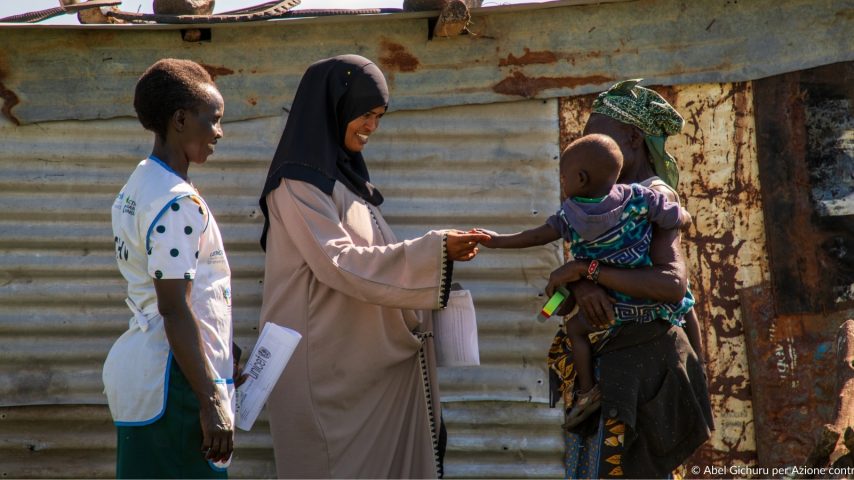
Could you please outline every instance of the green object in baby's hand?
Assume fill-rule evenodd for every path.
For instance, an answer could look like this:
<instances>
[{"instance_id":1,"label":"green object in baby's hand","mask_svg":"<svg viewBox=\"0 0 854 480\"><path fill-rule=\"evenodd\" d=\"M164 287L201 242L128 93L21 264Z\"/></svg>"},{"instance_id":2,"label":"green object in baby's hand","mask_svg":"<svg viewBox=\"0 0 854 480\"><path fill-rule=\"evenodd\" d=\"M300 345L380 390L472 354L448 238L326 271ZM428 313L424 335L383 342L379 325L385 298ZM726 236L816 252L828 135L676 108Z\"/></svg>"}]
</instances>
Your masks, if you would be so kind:
<instances>
[{"instance_id":1,"label":"green object in baby's hand","mask_svg":"<svg viewBox=\"0 0 854 480\"><path fill-rule=\"evenodd\" d=\"M570 294L564 287L558 287L550 299L545 304L542 308L537 318L540 322L544 322L554 314L568 298Z\"/></svg>"}]
</instances>

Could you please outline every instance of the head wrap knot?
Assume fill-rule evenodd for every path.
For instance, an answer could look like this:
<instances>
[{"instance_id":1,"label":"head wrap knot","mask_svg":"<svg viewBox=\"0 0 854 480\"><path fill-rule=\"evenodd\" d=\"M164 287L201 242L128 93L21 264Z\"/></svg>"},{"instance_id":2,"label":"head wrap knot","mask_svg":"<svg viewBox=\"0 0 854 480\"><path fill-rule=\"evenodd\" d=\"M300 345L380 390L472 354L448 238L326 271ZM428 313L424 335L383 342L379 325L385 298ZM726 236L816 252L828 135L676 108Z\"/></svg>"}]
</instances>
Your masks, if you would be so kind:
<instances>
[{"instance_id":1,"label":"head wrap knot","mask_svg":"<svg viewBox=\"0 0 854 480\"><path fill-rule=\"evenodd\" d=\"M592 111L615 119L621 122L635 126L645 133L646 142L656 174L669 185L675 189L678 183L679 175L675 160L664 148L666 137L679 133L684 123L684 118L657 92L637 85L642 79L633 79L620 82L598 96L594 101Z\"/></svg>"}]
</instances>

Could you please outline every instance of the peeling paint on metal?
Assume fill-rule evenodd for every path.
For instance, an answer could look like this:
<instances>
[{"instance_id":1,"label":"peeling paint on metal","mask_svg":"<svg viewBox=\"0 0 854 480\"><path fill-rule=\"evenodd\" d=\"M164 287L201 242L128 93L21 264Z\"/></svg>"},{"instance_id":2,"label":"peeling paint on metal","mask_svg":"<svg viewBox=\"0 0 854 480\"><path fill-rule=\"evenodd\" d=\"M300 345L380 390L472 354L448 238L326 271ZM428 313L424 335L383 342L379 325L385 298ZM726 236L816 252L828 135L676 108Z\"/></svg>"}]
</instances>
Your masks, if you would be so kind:
<instances>
[{"instance_id":1,"label":"peeling paint on metal","mask_svg":"<svg viewBox=\"0 0 854 480\"><path fill-rule=\"evenodd\" d=\"M21 124L20 120L12 113L12 110L20 101L18 97L14 92L7 88L0 78L0 96L3 100L3 105L0 111L5 117L17 125Z\"/></svg>"},{"instance_id":2,"label":"peeling paint on metal","mask_svg":"<svg viewBox=\"0 0 854 480\"><path fill-rule=\"evenodd\" d=\"M220 76L234 75L234 70L221 66L217 66L200 63L200 64L211 76L215 80Z\"/></svg>"},{"instance_id":3,"label":"peeling paint on metal","mask_svg":"<svg viewBox=\"0 0 854 480\"><path fill-rule=\"evenodd\" d=\"M17 95L13 91L6 87L4 83L8 75L8 67L4 57L0 56L0 97L3 101L2 109L0 107L0 112L5 117L17 125L20 125L20 121L15 116L12 112L12 110L20 101Z\"/></svg>"},{"instance_id":4,"label":"peeling paint on metal","mask_svg":"<svg viewBox=\"0 0 854 480\"><path fill-rule=\"evenodd\" d=\"M408 51L404 46L384 38L380 38L380 43L379 62L381 67L385 68L390 72L413 72L417 70L420 64L417 58Z\"/></svg>"},{"instance_id":5,"label":"peeling paint on metal","mask_svg":"<svg viewBox=\"0 0 854 480\"><path fill-rule=\"evenodd\" d=\"M532 98L538 96L542 91L546 90L567 88L572 89L584 85L601 85L613 80L609 77L601 75L596 75L585 77L528 77L523 72L515 71L508 76L494 85L491 89L495 92L503 95L514 96L525 98Z\"/></svg>"},{"instance_id":6,"label":"peeling paint on metal","mask_svg":"<svg viewBox=\"0 0 854 480\"><path fill-rule=\"evenodd\" d=\"M740 288L760 284L768 279L768 268L753 119L752 87L750 83L736 83L677 87L670 93L674 106L687 117L684 133L667 143L675 158L689 161L682 168L680 191L687 209L695 214L695 224L685 236L692 289L699 300L695 308L704 330L710 375L710 390L716 421L723 426L714 432L712 442L695 455L699 459L710 456L709 450L755 453L755 438L749 369L745 348L743 321L738 292Z\"/></svg>"},{"instance_id":7,"label":"peeling paint on metal","mask_svg":"<svg viewBox=\"0 0 854 480\"><path fill-rule=\"evenodd\" d=\"M822 425L833 421L837 397L834 373L837 361L833 346L838 327L854 314L854 309L816 314L780 315L776 312L770 283L741 290L741 297L750 367L759 465L777 467L803 464L812 448Z\"/></svg>"},{"instance_id":8,"label":"peeling paint on metal","mask_svg":"<svg viewBox=\"0 0 854 480\"><path fill-rule=\"evenodd\" d=\"M532 51L525 46L524 51L525 53L517 57L511 53L505 58L500 58L498 63L499 67L503 67L514 66L518 67L530 65L545 64L552 64L562 60L566 61L569 65L576 65L576 58L598 58L603 56L603 52L594 50L588 52L570 53L547 51ZM611 54L615 55L623 53L622 49L618 49Z\"/></svg>"},{"instance_id":9,"label":"peeling paint on metal","mask_svg":"<svg viewBox=\"0 0 854 480\"><path fill-rule=\"evenodd\" d=\"M514 56L511 52L505 59L500 59L498 64L500 67L529 65L534 64L548 64L558 62L558 57L554 52L548 51L541 51L533 52L528 48L524 48L525 53L518 57Z\"/></svg>"}]
</instances>

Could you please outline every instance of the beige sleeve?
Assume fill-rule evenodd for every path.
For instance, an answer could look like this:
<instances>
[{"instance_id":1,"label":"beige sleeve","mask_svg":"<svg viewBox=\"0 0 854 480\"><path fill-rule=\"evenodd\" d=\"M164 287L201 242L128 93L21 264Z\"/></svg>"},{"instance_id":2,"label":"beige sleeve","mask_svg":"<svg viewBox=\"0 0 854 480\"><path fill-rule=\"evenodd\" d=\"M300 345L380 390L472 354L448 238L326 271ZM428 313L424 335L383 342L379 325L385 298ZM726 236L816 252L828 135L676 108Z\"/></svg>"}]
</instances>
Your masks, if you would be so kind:
<instances>
[{"instance_id":1,"label":"beige sleeve","mask_svg":"<svg viewBox=\"0 0 854 480\"><path fill-rule=\"evenodd\" d=\"M440 309L440 297L448 280L445 274L445 244L443 231L431 231L419 238L382 246L356 246L345 229L333 199L309 183L284 178L281 185L268 195L272 221L281 221L300 254L321 283L364 302L388 307L411 309Z\"/></svg>"}]
</instances>

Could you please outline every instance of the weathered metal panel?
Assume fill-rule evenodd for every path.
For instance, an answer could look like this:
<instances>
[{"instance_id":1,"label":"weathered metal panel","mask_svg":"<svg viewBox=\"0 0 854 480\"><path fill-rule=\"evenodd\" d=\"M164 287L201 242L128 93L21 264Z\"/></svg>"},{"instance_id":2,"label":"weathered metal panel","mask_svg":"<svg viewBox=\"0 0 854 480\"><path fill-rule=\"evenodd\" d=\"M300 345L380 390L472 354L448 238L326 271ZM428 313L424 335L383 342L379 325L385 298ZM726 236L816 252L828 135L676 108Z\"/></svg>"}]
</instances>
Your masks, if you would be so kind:
<instances>
[{"instance_id":1,"label":"weathered metal panel","mask_svg":"<svg viewBox=\"0 0 854 480\"><path fill-rule=\"evenodd\" d=\"M694 224L683 237L692 290L697 298L696 310L703 329L716 429L711 440L688 462L694 466L731 465L755 461L755 443L748 367L738 293L740 289L760 284L769 279L758 176L752 106L752 89L750 83L656 87L687 120L682 133L668 140L668 149L679 161L681 181L678 189L684 205L694 216ZM593 95L561 100L561 144L565 145L579 135L589 114Z\"/></svg>"},{"instance_id":2,"label":"weathered metal panel","mask_svg":"<svg viewBox=\"0 0 854 480\"><path fill-rule=\"evenodd\" d=\"M710 442L695 456L694 461L702 465L722 454L726 460L718 465L752 463L755 456L755 437L742 315L738 294L740 289L760 284L768 280L768 262L758 174L753 106L753 85L744 83L693 86L673 89L675 106L687 119L683 134L673 142L673 154L684 162L681 193L689 210L694 214L695 224L686 236L687 257L692 289L699 298L697 313L704 331L713 409L717 428Z\"/></svg>"},{"instance_id":3,"label":"weathered metal panel","mask_svg":"<svg viewBox=\"0 0 854 480\"><path fill-rule=\"evenodd\" d=\"M631 73L657 84L673 84L744 81L835 62L854 60L850 39L854 17L852 3L842 0L757 0L746 2L663 0L582 5L552 5L520 10L482 9L474 12L470 35L428 41L429 19L408 14L341 18L321 18L211 27L211 42L188 43L182 40L179 26L95 26L84 28L0 26L0 92L2 116L21 123L68 119L84 120L131 116L132 86L144 68L157 59L168 56L191 58L204 64L217 76L228 106L226 117L235 120L278 115L289 104L305 66L323 57L354 52L374 59L388 75L393 99L391 110L426 109L450 105L513 101L522 98L578 95L598 91Z\"/></svg>"},{"instance_id":4,"label":"weathered metal panel","mask_svg":"<svg viewBox=\"0 0 854 480\"><path fill-rule=\"evenodd\" d=\"M851 177L852 170L850 132L854 116L851 109L854 96L851 86L854 82L854 61L815 69L772 77L758 81L756 103L760 173L764 188L763 204L769 236L773 294L777 311L782 315L837 309L854 300L854 226L849 215L821 217L824 212L821 201L848 194L854 182Z\"/></svg>"},{"instance_id":5,"label":"weathered metal panel","mask_svg":"<svg viewBox=\"0 0 854 480\"><path fill-rule=\"evenodd\" d=\"M763 188L762 201L770 262L770 282L742 292L743 309L750 321L744 323L750 338L748 351L756 412L757 450L760 465L772 467L804 462L813 447L822 424L831 423L838 394L832 373L836 363L833 345L839 325L851 317L853 312L854 271L850 249L854 231L850 217L832 215L825 217L822 202L850 190L851 149L850 145L852 86L854 64L848 62L772 77L755 82L755 95L758 161Z\"/></svg>"},{"instance_id":6,"label":"weathered metal panel","mask_svg":"<svg viewBox=\"0 0 854 480\"><path fill-rule=\"evenodd\" d=\"M854 309L823 313L783 315L777 313L770 285L766 284L742 290L741 296L753 392L758 464L763 467L769 468L804 465L817 440L822 424L833 423L837 398L835 369L838 361L835 343L837 332L841 324L854 316Z\"/></svg>"},{"instance_id":7,"label":"weathered metal panel","mask_svg":"<svg viewBox=\"0 0 854 480\"><path fill-rule=\"evenodd\" d=\"M829 291L830 295L821 297L827 302L821 306L834 310L854 306L854 62L846 62L798 72L802 91L805 99L806 161L811 189L810 196L816 213L822 218L818 220L814 216L811 223L821 241L816 261L822 267L825 280L819 291Z\"/></svg>"},{"instance_id":8,"label":"weathered metal panel","mask_svg":"<svg viewBox=\"0 0 854 480\"><path fill-rule=\"evenodd\" d=\"M19 127L0 118L0 326L0 406L0 468L8 477L111 476L114 443L101 390L100 369L110 345L123 332L130 315L123 303L125 286L115 267L108 206L137 162L148 153L152 138L132 119L73 122L52 122ZM416 236L432 228L481 226L507 232L540 224L558 205L558 101L531 101L389 113L366 151L373 179L387 198L382 211L401 238ZM560 411L547 409L545 355L555 326L534 321L548 273L560 262L559 247L554 245L522 251L486 251L472 263L459 263L454 278L472 291L478 314L482 366L439 370L450 435L447 474L455 477L560 476ZM208 164L191 169L191 176L217 215L233 271L234 313L237 343L248 352L256 337L262 290L263 255L258 244L261 222L256 200L284 123L280 116L224 124L225 135ZM241 434L233 476L266 477L273 475L270 441L264 423L250 434ZM76 460L66 464L74 456L94 459L92 464Z\"/></svg>"},{"instance_id":9,"label":"weathered metal panel","mask_svg":"<svg viewBox=\"0 0 854 480\"><path fill-rule=\"evenodd\" d=\"M817 95L811 95L806 110L806 116L808 147L808 159L813 187L811 193L818 213L823 216L854 216L854 90L850 87L854 81L854 62L842 64L848 68L833 69L837 71L842 70L843 75L837 77L838 85L849 90L847 98L834 96L824 97Z\"/></svg>"}]
</instances>

